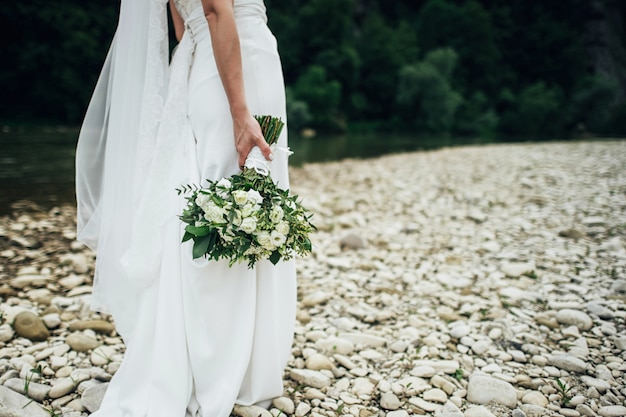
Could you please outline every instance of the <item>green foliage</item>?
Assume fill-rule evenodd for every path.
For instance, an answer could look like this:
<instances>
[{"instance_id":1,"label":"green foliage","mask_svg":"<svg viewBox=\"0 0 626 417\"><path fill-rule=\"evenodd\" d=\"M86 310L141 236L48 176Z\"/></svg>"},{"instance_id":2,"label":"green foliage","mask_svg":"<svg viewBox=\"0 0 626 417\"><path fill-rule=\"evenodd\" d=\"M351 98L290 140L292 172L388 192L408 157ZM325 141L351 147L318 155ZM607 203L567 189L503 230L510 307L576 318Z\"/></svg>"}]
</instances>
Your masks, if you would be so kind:
<instances>
[{"instance_id":1,"label":"green foliage","mask_svg":"<svg viewBox=\"0 0 626 417\"><path fill-rule=\"evenodd\" d=\"M380 0L265 0L270 27L277 38L288 92L289 127L340 130L357 125L378 126L385 131L394 128L417 132L448 132L464 135L512 137L561 137L581 132L618 135L626 133L626 49L622 41L626 36L626 2L612 1L596 2L592 8L588 0L537 2L485 0L400 0L392 2ZM80 123L116 27L119 2L70 0L54 3L35 0L27 2L7 2L0 10L0 22L5 34L2 50L7 65L0 68L0 84L4 96L0 104L0 119L15 122L23 121ZM590 32L588 28L602 25L603 31Z\"/></svg>"},{"instance_id":2,"label":"green foliage","mask_svg":"<svg viewBox=\"0 0 626 417\"><path fill-rule=\"evenodd\" d=\"M326 69L317 65L312 65L306 69L298 79L292 89L294 98L302 101L306 104L312 115L312 126L319 128L333 129L339 126L337 115L338 106L341 98L341 84L335 80L328 80Z\"/></svg>"},{"instance_id":3,"label":"green foliage","mask_svg":"<svg viewBox=\"0 0 626 417\"><path fill-rule=\"evenodd\" d=\"M453 90L450 81L457 59L457 55L451 48L430 51L419 64L404 66L400 72L397 95L397 103L407 121L411 121L418 128L436 132L449 132L453 125L456 111L462 100L460 94Z\"/></svg>"},{"instance_id":4,"label":"green foliage","mask_svg":"<svg viewBox=\"0 0 626 417\"><path fill-rule=\"evenodd\" d=\"M546 85L542 80L523 89L513 103L513 108L503 114L501 129L511 135L537 138L543 135L555 135L562 131L567 119L564 97L559 87Z\"/></svg>"},{"instance_id":5,"label":"green foliage","mask_svg":"<svg viewBox=\"0 0 626 417\"><path fill-rule=\"evenodd\" d=\"M301 100L297 100L294 96L292 89L288 87L286 90L286 96L287 118L290 128L297 131L309 126L313 118L306 102Z\"/></svg>"},{"instance_id":6,"label":"green foliage","mask_svg":"<svg viewBox=\"0 0 626 417\"><path fill-rule=\"evenodd\" d=\"M568 406L566 405L571 401L572 397L571 393L572 387L567 385L567 383L560 380L562 379L558 378L555 378L558 390L561 397L561 401L564 406Z\"/></svg>"}]
</instances>

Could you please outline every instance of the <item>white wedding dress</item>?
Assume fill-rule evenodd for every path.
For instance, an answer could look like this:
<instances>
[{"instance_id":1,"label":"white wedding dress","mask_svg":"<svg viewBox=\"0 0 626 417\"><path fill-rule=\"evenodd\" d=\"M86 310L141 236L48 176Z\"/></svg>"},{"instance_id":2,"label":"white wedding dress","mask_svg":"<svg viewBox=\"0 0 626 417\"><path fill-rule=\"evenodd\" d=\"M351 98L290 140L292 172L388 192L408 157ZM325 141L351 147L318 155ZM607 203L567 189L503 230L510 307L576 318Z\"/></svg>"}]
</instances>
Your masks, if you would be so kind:
<instances>
[{"instance_id":1,"label":"white wedding dress","mask_svg":"<svg viewBox=\"0 0 626 417\"><path fill-rule=\"evenodd\" d=\"M96 417L224 417L229 415L234 404L268 406L271 399L283 394L282 373L290 355L295 315L296 289L294 262L282 262L275 266L263 261L250 271L244 263L229 268L227 262L192 260L190 242L181 245L182 226L177 217L184 204L184 199L168 189L173 209L161 233L161 256L154 279L137 292L132 318L123 317L125 322L133 321L122 333L126 346L125 358L111 381L99 410L92 415ZM185 155L184 172L175 172L176 179L191 183L206 179L216 180L239 172L237 153L234 146L232 118L213 56L209 29L199 0L176 0L175 4L185 22L186 31L172 63L169 92L183 93L186 116L183 137L169 138L176 141L174 149L183 148ZM234 0L234 6L242 54L246 97L252 114L269 114L285 118L285 100L281 66L274 37L268 29L262 0ZM272 166L272 177L283 187L288 187L287 156L277 153ZM278 145L287 146L284 133Z\"/></svg>"}]
</instances>

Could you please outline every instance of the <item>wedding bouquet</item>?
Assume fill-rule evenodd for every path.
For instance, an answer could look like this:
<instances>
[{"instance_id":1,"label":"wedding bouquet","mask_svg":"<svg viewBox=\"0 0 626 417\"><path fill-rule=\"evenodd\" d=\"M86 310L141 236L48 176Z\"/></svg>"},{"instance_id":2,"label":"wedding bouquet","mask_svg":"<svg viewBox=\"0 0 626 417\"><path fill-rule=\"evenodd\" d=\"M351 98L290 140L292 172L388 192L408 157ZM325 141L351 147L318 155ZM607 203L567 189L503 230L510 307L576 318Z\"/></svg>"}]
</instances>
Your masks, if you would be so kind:
<instances>
[{"instance_id":1,"label":"wedding bouquet","mask_svg":"<svg viewBox=\"0 0 626 417\"><path fill-rule=\"evenodd\" d=\"M187 224L182 242L194 240L192 255L194 259L204 256L212 260L228 259L230 266L238 262L246 261L250 269L257 261L268 259L274 264L281 260L289 260L296 254L303 256L311 252L311 242L308 236L315 228L311 221L312 214L287 190L280 189L272 180L267 170L245 167L241 173L215 181L207 180L209 185L204 188L194 185L186 185L177 190L179 194L190 194L186 198L188 204L179 218ZM280 119L269 116L255 116L260 125L266 141L270 146L276 143L284 124Z\"/></svg>"}]
</instances>

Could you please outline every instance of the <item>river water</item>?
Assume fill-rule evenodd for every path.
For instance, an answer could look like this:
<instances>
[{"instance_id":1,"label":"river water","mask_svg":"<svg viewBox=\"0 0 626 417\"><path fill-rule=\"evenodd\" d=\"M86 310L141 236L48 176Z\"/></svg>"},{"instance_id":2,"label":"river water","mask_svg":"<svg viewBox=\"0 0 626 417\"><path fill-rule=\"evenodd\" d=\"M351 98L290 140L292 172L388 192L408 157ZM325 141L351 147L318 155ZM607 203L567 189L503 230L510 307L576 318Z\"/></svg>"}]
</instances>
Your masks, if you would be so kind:
<instances>
[{"instance_id":1,"label":"river water","mask_svg":"<svg viewBox=\"0 0 626 417\"><path fill-rule=\"evenodd\" d=\"M74 161L76 140L78 135L78 128L25 128L5 127L0 134L0 214L9 212L13 203L24 199L36 202L44 208L48 208L65 203L74 203ZM306 163L332 161L350 158L370 158L386 154L435 148L461 144L485 143L479 139L445 138L416 138L409 135L387 134L375 134L323 135L307 138L290 135L290 148L295 152L290 158L290 164L298 166Z\"/></svg>"}]
</instances>

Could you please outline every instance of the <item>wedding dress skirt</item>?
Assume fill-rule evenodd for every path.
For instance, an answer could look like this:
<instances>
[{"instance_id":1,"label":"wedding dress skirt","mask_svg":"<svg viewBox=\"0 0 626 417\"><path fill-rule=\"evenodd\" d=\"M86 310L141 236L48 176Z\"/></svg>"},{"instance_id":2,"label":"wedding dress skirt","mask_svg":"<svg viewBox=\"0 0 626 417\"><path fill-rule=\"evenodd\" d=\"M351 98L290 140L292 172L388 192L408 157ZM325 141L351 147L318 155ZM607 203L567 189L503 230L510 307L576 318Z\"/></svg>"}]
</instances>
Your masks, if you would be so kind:
<instances>
[{"instance_id":1,"label":"wedding dress skirt","mask_svg":"<svg viewBox=\"0 0 626 417\"><path fill-rule=\"evenodd\" d=\"M100 408L93 417L224 417L229 415L235 403L243 405L269 405L269 400L283 394L282 373L290 354L295 316L296 287L294 262L282 262L275 266L263 261L251 270L244 263L230 267L226 261L191 260L191 241L181 245L182 225L176 215L181 212L185 201L174 192L171 197L179 199L162 235L162 255L156 279L139 293L132 330L125 332L126 353L122 364L110 383ZM182 73L187 84L175 87L185 90L187 115L184 137L176 138L181 147L186 147L187 160L185 177L191 183L206 179L216 180L239 172L238 159L234 144L232 120L227 99L214 61L209 30L201 9L196 8L186 15L186 32L176 54L189 54L186 59L173 60L172 66L183 65L187 68L171 68L172 73ZM266 25L264 5L260 0L235 0L235 11L242 53L246 97L252 114L269 114L285 118L284 86L276 42ZM281 187L288 188L287 156L276 152L271 174ZM287 146L284 133L278 145Z\"/></svg>"}]
</instances>

